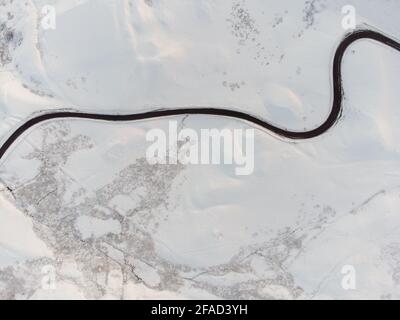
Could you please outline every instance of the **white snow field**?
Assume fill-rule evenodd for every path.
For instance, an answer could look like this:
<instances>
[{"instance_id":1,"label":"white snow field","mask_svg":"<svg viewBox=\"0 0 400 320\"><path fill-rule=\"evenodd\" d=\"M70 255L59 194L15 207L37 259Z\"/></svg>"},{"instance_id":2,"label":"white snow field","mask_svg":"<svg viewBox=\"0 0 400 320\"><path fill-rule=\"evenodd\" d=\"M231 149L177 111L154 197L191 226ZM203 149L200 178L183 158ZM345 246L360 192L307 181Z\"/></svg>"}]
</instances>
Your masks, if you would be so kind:
<instances>
[{"instance_id":1,"label":"white snow field","mask_svg":"<svg viewBox=\"0 0 400 320\"><path fill-rule=\"evenodd\" d=\"M250 123L225 117L195 115L116 123L80 119L52 120L31 128L13 144L0 163L0 299L400 299L400 53L386 46L369 40L361 40L350 47L343 60L344 110L339 122L325 134L309 140L295 141L280 138ZM324 121L330 111L332 97L331 68L335 49L348 31L342 27L343 5L354 5L358 27L378 30L394 39L400 39L399 1L365 0L183 0L2 0L0 4L0 141L4 142L15 129L30 117L44 111L67 109L97 113L126 114L165 108L203 107L227 108L251 113L282 127L294 130L311 130ZM182 128L255 129L255 165L253 175L237 176L233 165L149 165L146 160L146 133L153 128L168 129L168 120L177 120ZM55 10L55 29L45 27L48 11L42 11L46 5Z\"/></svg>"}]
</instances>

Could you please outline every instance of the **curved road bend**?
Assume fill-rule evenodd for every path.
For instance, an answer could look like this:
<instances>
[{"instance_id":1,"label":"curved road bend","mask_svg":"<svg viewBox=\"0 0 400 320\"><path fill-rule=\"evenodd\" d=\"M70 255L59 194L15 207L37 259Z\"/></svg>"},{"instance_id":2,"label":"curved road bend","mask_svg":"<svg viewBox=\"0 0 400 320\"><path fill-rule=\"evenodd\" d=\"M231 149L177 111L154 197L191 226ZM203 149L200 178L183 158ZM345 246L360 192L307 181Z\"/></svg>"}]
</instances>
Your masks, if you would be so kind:
<instances>
[{"instance_id":1,"label":"curved road bend","mask_svg":"<svg viewBox=\"0 0 400 320\"><path fill-rule=\"evenodd\" d=\"M223 116L240 119L250 122L266 129L280 136L291 139L309 139L321 135L330 129L337 121L340 117L342 110L342 103L343 95L341 66L344 54L349 46L356 41L362 39L370 39L388 46L400 52L400 43L378 32L370 30L357 30L345 36L336 50L334 57L332 69L333 85L333 103L329 114L326 120L316 128L308 131L292 131L281 128L250 114L238 111L222 108L216 108L198 107L177 109L159 110L141 113L121 115L103 114L97 114L68 111L55 111L37 116L29 120L18 128L3 144L0 148L0 161L11 146L25 131L39 123L52 119L71 118L78 118L108 121L132 121L178 115L194 114Z\"/></svg>"}]
</instances>

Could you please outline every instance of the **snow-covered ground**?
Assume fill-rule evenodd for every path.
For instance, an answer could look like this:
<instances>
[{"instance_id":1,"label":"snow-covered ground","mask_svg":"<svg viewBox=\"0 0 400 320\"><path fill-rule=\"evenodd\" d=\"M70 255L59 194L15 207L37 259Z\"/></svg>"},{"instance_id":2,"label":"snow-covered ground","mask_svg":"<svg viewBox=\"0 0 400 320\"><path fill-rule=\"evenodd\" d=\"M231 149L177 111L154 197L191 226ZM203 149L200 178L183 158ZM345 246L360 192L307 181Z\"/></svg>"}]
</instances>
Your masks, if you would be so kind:
<instances>
[{"instance_id":1,"label":"snow-covered ground","mask_svg":"<svg viewBox=\"0 0 400 320\"><path fill-rule=\"evenodd\" d=\"M352 46L345 56L343 65L344 113L338 124L325 134L311 140L294 142L278 138L255 126L255 171L250 176L236 176L233 165L150 165L146 160L146 132L153 128L168 129L168 120L177 120L182 128L248 129L251 124L222 117L193 115L118 124L87 120L52 120L28 130L13 146L0 162L0 299L70 298L179 299L195 298L386 299L400 299L400 128L399 53L380 44L362 40ZM395 39L400 39L399 1L365 0L225 0L40 0L18 1L0 0L0 142L4 140L22 121L41 111L64 109L106 113L132 113L159 108L181 108L190 106L223 107L255 114L285 128L301 130L314 128L324 120L331 107L331 67L334 50L347 31L342 28L342 6L351 5L356 9L357 25L379 30ZM56 9L56 29L43 28L44 5Z\"/></svg>"}]
</instances>

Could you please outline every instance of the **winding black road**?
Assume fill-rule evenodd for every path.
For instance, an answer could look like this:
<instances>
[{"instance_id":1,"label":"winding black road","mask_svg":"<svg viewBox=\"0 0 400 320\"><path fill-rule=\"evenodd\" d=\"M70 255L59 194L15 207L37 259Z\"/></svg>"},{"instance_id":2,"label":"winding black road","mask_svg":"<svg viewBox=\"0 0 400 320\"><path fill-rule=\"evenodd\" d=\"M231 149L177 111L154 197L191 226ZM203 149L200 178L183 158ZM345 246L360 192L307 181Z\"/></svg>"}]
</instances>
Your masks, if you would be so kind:
<instances>
[{"instance_id":1,"label":"winding black road","mask_svg":"<svg viewBox=\"0 0 400 320\"><path fill-rule=\"evenodd\" d=\"M174 109L161 109L148 112L122 115L114 114L97 114L69 111L57 111L51 112L37 116L29 120L22 125L14 132L9 137L0 148L0 161L11 146L25 131L39 123L52 119L71 118L78 118L108 121L131 121L155 118L178 115L185 115L194 114L224 116L244 120L250 122L266 129L280 136L292 139L309 139L321 135L333 127L339 118L342 112L343 89L342 82L342 74L341 69L343 57L348 47L357 40L364 39L370 39L386 45L400 52L400 43L378 32L370 30L357 30L345 36L336 50L333 62L332 72L333 86L333 103L329 115L325 121L316 128L308 131L290 131L274 125L264 120L250 114L225 108L216 108L198 107Z\"/></svg>"}]
</instances>

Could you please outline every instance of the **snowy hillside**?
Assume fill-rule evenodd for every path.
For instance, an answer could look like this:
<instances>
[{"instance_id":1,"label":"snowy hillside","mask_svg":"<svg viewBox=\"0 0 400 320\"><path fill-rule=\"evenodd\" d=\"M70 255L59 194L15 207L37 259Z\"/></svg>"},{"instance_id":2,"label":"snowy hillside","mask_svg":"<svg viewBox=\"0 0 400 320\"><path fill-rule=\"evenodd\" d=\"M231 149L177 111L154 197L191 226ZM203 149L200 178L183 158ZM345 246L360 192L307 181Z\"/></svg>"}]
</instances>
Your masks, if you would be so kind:
<instances>
[{"instance_id":1,"label":"snowy hillside","mask_svg":"<svg viewBox=\"0 0 400 320\"><path fill-rule=\"evenodd\" d=\"M70 298L75 299L361 299L400 299L400 287L400 92L398 88L400 69L400 53L375 41L359 40L345 53L343 65L344 110L339 122L325 134L309 140L295 141L281 138L251 123L232 118L202 115L186 115L119 123L82 119L50 120L29 129L11 147L0 162L0 299ZM22 1L2 0L0 4L0 141L4 142L17 127L33 116L54 110L72 110L95 113L130 114L158 109L197 107L227 108L252 114L284 128L301 131L313 129L326 119L332 104L332 61L335 50L347 32L342 26L343 6L350 5L355 8L357 27L377 30L395 39L400 39L399 0L225 0L36 0ZM234 165L148 164L146 134L154 127L167 132L170 120L176 120L180 128L203 129L254 129L254 173L243 176L236 175Z\"/></svg>"}]
</instances>

